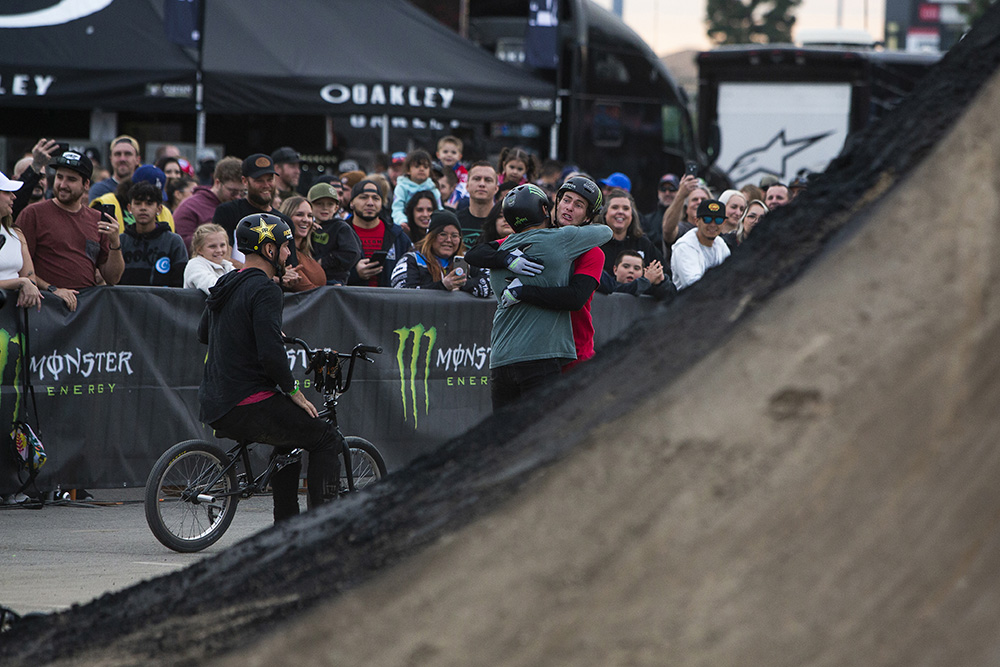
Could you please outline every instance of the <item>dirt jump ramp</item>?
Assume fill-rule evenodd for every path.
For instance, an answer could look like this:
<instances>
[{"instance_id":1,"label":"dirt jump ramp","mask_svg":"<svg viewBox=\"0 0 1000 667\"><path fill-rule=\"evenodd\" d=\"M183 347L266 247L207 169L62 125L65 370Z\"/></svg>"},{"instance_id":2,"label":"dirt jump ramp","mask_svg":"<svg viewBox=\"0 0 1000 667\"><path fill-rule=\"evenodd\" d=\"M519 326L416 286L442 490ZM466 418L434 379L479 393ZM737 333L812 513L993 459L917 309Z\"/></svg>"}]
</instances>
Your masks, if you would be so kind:
<instances>
[{"instance_id":1,"label":"dirt jump ramp","mask_svg":"<svg viewBox=\"0 0 1000 667\"><path fill-rule=\"evenodd\" d=\"M181 571L60 614L23 621L19 640L0 642L3 664L174 664L557 665L1000 665L1000 447L1000 247L1000 110L1000 81L990 77L1000 59L1000 9L996 5L910 101L865 135L795 205L776 213L726 264L537 399L495 416L354 500L319 509Z\"/></svg>"}]
</instances>

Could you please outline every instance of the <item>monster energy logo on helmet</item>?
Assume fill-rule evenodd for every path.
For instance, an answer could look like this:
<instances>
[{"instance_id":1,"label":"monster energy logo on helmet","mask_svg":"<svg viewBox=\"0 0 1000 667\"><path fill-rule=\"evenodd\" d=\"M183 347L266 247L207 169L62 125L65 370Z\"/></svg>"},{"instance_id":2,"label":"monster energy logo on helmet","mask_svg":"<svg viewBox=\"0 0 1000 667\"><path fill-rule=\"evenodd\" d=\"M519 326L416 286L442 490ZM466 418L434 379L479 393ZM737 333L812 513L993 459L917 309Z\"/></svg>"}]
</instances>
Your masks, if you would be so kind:
<instances>
[{"instance_id":1,"label":"monster energy logo on helmet","mask_svg":"<svg viewBox=\"0 0 1000 667\"><path fill-rule=\"evenodd\" d=\"M403 408L404 421L408 421L411 407L415 430L417 428L420 409L418 396L420 385L417 380L422 370L423 410L425 416L429 410L429 399L428 382L431 358L437 335L436 326L426 329L421 323L410 327L404 327L393 331L398 337L396 358L400 381L400 391ZM427 339L426 346L423 339Z\"/></svg>"},{"instance_id":2,"label":"monster energy logo on helmet","mask_svg":"<svg viewBox=\"0 0 1000 667\"><path fill-rule=\"evenodd\" d=\"M502 201L502 211L504 218L516 233L526 228L544 224L548 221L550 204L547 194L540 188L533 184L523 184L512 188Z\"/></svg>"}]
</instances>

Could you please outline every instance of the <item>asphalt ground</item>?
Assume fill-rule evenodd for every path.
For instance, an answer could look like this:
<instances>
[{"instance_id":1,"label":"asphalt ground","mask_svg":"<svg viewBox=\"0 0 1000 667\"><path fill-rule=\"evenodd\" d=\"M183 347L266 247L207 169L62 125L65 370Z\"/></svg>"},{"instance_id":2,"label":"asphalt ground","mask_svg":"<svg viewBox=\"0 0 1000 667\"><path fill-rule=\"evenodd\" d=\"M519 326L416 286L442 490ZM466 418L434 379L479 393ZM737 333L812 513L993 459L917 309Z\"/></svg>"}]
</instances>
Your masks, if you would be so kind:
<instances>
[{"instance_id":1,"label":"asphalt ground","mask_svg":"<svg viewBox=\"0 0 1000 667\"><path fill-rule=\"evenodd\" d=\"M214 555L271 525L271 496L258 496L241 502L231 527L219 542L198 554L178 554L161 545L153 536L146 523L141 489L92 490L94 501L46 503L40 510L7 505L0 507L0 603L19 614L60 612L89 602L107 593L123 590L137 583L179 570L203 558Z\"/></svg>"}]
</instances>

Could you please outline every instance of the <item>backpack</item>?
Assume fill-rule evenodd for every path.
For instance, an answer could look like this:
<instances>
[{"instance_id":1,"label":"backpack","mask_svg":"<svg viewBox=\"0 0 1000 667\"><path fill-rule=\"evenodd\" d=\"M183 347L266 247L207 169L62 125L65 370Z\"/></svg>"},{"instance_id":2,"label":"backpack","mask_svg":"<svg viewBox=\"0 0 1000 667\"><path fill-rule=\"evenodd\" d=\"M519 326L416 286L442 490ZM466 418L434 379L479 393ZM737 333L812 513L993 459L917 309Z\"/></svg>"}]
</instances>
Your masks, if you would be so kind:
<instances>
[{"instance_id":1,"label":"backpack","mask_svg":"<svg viewBox=\"0 0 1000 667\"><path fill-rule=\"evenodd\" d=\"M19 481L23 480L22 475L27 474L27 479L22 481L21 487L16 491L15 495L23 493L35 482L41 468L47 460L45 449L40 439L25 418L26 408L26 399L21 404L17 418L13 421L10 435L13 453ZM37 406L34 390L30 376L30 355L28 345L28 308L22 308L24 323L22 327L20 318L17 318L19 340L21 344L22 383L22 396L30 396L37 429ZM43 494L38 493L40 499Z\"/></svg>"}]
</instances>

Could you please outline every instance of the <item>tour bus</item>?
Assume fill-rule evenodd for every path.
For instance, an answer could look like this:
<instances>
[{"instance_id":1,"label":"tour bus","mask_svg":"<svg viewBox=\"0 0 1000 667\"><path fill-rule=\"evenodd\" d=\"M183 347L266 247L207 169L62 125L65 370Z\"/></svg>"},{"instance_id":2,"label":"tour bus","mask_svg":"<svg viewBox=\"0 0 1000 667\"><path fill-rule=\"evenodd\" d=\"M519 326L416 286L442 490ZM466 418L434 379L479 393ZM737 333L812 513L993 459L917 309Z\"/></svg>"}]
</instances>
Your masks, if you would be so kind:
<instances>
[{"instance_id":1,"label":"tour bus","mask_svg":"<svg viewBox=\"0 0 1000 667\"><path fill-rule=\"evenodd\" d=\"M699 146L719 171L724 172L736 187L758 182L764 174L775 175L786 184L803 174L822 172L830 161L838 156L852 135L900 103L918 84L923 75L940 59L941 53L886 51L863 45L819 44L800 45L784 44L726 46L699 53L698 124Z\"/></svg>"},{"instance_id":2,"label":"tour bus","mask_svg":"<svg viewBox=\"0 0 1000 667\"><path fill-rule=\"evenodd\" d=\"M641 209L655 205L657 181L663 173L682 174L687 159L708 165L697 144L685 94L646 43L613 14L589 0L565 0L559 3L557 69L534 69L534 73L555 83L559 92L558 118L554 129L494 123L485 141L495 150L504 145L526 145L543 158L553 154L563 162L584 167L600 180L613 172L624 172L633 181L632 191ZM487 3L470 3L469 38L506 61L528 66L525 62L525 38L529 12L528 1L498 0Z\"/></svg>"}]
</instances>

